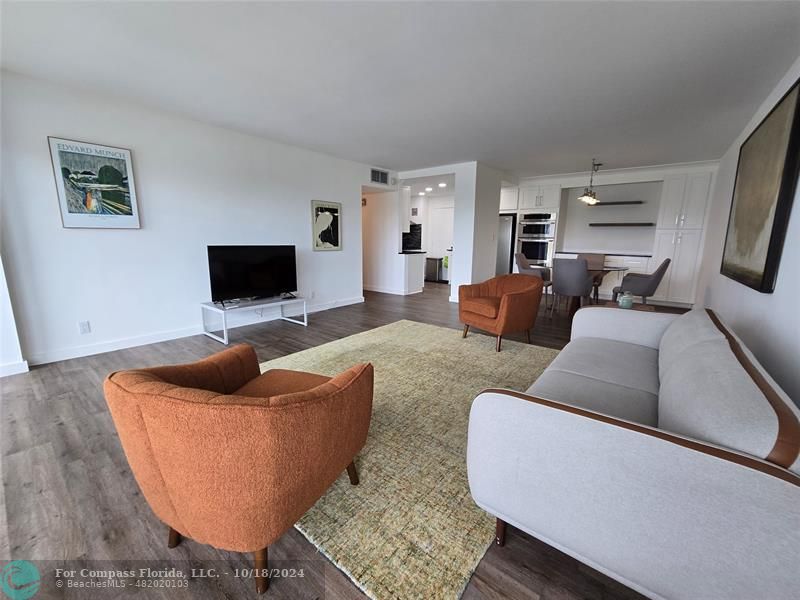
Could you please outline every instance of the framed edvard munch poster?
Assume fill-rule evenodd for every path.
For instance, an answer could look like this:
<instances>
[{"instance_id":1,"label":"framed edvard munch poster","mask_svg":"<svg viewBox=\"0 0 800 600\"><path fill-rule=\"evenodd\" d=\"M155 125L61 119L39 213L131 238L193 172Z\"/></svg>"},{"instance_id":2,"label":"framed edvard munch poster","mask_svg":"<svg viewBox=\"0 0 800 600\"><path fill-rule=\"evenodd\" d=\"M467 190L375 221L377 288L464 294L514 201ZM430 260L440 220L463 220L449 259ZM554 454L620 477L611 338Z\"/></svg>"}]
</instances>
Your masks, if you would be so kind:
<instances>
[{"instance_id":1,"label":"framed edvard munch poster","mask_svg":"<svg viewBox=\"0 0 800 600\"><path fill-rule=\"evenodd\" d=\"M756 128L741 146L721 268L722 274L763 293L770 293L774 291L789 218L800 171L800 82L798 80Z\"/></svg>"},{"instance_id":2,"label":"framed edvard munch poster","mask_svg":"<svg viewBox=\"0 0 800 600\"><path fill-rule=\"evenodd\" d=\"M130 150L52 137L48 138L63 227L68 228L139 228L139 214L133 175L132 159Z\"/></svg>"}]
</instances>

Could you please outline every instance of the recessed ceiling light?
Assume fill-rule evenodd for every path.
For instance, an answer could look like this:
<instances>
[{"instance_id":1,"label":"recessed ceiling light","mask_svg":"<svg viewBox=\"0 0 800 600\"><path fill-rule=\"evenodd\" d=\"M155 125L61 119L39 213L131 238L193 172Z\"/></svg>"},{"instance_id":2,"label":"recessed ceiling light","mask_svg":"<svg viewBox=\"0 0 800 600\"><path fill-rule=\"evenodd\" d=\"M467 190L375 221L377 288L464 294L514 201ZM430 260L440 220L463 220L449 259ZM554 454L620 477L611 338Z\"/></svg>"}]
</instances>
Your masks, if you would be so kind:
<instances>
[{"instance_id":1,"label":"recessed ceiling light","mask_svg":"<svg viewBox=\"0 0 800 600\"><path fill-rule=\"evenodd\" d=\"M446 188L447 186L448 185L444 182L442 182L438 184L439 189L440 188Z\"/></svg>"},{"instance_id":2,"label":"recessed ceiling light","mask_svg":"<svg viewBox=\"0 0 800 600\"><path fill-rule=\"evenodd\" d=\"M426 187L425 190L427 192L432 192L433 190L433 188L431 187Z\"/></svg>"},{"instance_id":3,"label":"recessed ceiling light","mask_svg":"<svg viewBox=\"0 0 800 600\"><path fill-rule=\"evenodd\" d=\"M421 196L425 196L425 192L419 192L418 195Z\"/></svg>"}]
</instances>

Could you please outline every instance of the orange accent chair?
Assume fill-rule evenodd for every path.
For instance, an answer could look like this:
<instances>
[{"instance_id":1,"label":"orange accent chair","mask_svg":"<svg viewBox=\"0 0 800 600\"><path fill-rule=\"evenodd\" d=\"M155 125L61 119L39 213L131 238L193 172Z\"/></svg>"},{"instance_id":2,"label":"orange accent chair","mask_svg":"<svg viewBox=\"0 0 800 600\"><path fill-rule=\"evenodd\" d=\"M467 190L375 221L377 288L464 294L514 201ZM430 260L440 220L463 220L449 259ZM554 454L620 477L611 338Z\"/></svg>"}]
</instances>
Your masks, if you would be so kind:
<instances>
[{"instance_id":1,"label":"orange accent chair","mask_svg":"<svg viewBox=\"0 0 800 600\"><path fill-rule=\"evenodd\" d=\"M459 317L461 322L465 324L462 337L466 338L470 325L497 336L496 351L500 353L502 335L525 330L528 343L530 343L530 331L533 327L538 313L542 294L543 282L541 278L520 274L509 274L499 276L478 284L459 286Z\"/></svg>"},{"instance_id":2,"label":"orange accent chair","mask_svg":"<svg viewBox=\"0 0 800 600\"><path fill-rule=\"evenodd\" d=\"M359 484L354 458L365 444L371 418L373 394L373 365L359 364L332 378L309 373L274 369L261 374L256 353L250 345L237 345L195 363L112 373L104 382L105 395L124 450L139 487L156 516L169 527L169 548L179 544L183 536L225 550L255 553L256 590L261 594L268 588L267 549L320 498L345 469L353 485Z\"/></svg>"}]
</instances>

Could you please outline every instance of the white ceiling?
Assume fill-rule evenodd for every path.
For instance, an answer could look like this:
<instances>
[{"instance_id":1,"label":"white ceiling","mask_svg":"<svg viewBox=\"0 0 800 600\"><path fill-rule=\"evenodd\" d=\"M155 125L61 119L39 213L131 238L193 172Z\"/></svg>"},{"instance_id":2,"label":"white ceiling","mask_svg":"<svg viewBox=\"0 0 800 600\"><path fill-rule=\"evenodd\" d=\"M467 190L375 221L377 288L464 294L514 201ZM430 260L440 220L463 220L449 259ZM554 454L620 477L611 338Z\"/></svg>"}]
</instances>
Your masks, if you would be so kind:
<instances>
[{"instance_id":1,"label":"white ceiling","mask_svg":"<svg viewBox=\"0 0 800 600\"><path fill-rule=\"evenodd\" d=\"M476 160L522 175L585 171L593 155L605 162L605 169L719 158L744 126L763 99L800 54L800 2L732 2L393 3L51 2L2 2L2 66L13 71L56 80L86 90L108 93L224 126L375 165L399 170Z\"/></svg>"}]
</instances>

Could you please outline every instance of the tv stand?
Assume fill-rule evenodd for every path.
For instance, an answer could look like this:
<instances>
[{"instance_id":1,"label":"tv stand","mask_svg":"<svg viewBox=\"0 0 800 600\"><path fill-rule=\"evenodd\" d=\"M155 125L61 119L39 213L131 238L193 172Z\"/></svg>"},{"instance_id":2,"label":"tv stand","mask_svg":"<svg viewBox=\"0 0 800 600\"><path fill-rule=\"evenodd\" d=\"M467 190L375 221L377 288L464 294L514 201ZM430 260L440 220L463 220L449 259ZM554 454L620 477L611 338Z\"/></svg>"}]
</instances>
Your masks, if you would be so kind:
<instances>
[{"instance_id":1,"label":"tv stand","mask_svg":"<svg viewBox=\"0 0 800 600\"><path fill-rule=\"evenodd\" d=\"M201 303L201 310L204 334L213 339L227 345L229 341L227 315L235 311L251 309L259 313L262 317L264 309L280 307L280 319L307 327L308 326L307 307L305 298L297 296L292 298L283 298L279 297L266 299L249 300L227 305L211 302ZM222 321L222 336L218 335L208 328L206 322L206 316L209 312L221 315ZM285 316L284 307L288 305L298 305L302 303L303 320Z\"/></svg>"}]
</instances>

